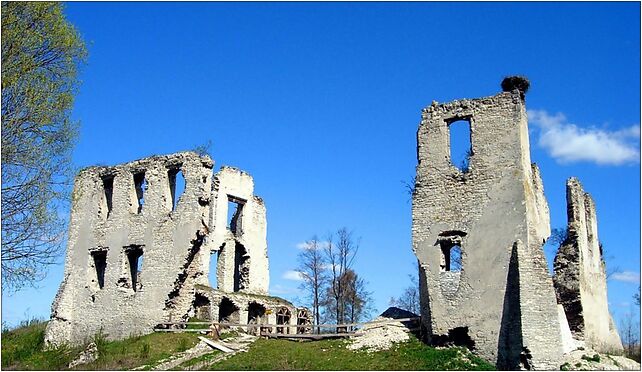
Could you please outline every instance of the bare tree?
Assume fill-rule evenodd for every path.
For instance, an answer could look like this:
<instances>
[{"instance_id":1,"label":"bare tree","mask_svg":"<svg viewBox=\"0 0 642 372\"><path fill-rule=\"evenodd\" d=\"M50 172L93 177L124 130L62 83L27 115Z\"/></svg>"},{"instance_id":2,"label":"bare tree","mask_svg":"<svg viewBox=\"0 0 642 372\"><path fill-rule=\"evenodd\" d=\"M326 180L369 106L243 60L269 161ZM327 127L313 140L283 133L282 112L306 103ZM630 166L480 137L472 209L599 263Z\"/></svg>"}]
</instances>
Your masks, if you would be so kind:
<instances>
[{"instance_id":1,"label":"bare tree","mask_svg":"<svg viewBox=\"0 0 642 372\"><path fill-rule=\"evenodd\" d=\"M372 292L369 292L366 288L366 281L362 278L353 270L349 269L346 273L344 278L346 285L346 313L345 317L348 318L351 323L355 323L365 319L371 314L373 307Z\"/></svg>"},{"instance_id":2,"label":"bare tree","mask_svg":"<svg viewBox=\"0 0 642 372\"><path fill-rule=\"evenodd\" d=\"M397 300L393 297L390 302L390 306L395 306L399 308L416 314L420 314L420 306L419 289L418 280L416 275L409 275L411 285L404 289L404 291L401 296Z\"/></svg>"},{"instance_id":3,"label":"bare tree","mask_svg":"<svg viewBox=\"0 0 642 372\"><path fill-rule=\"evenodd\" d=\"M416 176L414 176L409 180L411 181L401 181L408 195L408 202L411 201L416 189Z\"/></svg>"},{"instance_id":4,"label":"bare tree","mask_svg":"<svg viewBox=\"0 0 642 372\"><path fill-rule=\"evenodd\" d=\"M298 255L298 269L303 279L300 288L307 293L311 300L315 324L320 324L320 313L322 289L327 281L327 272L325 271L326 263L322 250L322 244L315 235L305 243L305 247Z\"/></svg>"},{"instance_id":5,"label":"bare tree","mask_svg":"<svg viewBox=\"0 0 642 372\"><path fill-rule=\"evenodd\" d=\"M555 228L551 230L551 234L546 243L552 248L550 248L553 252L557 252L557 251L561 245L565 244L568 237L568 228L564 227L565 228ZM606 261L611 261L615 256L608 254L604 247L602 242L599 242L599 248L601 257L604 262L606 267ZM619 266L614 266L612 267L608 267L605 269L606 279L608 280L613 274L623 272Z\"/></svg>"},{"instance_id":6,"label":"bare tree","mask_svg":"<svg viewBox=\"0 0 642 372\"><path fill-rule=\"evenodd\" d=\"M633 316L635 315L632 307L621 320L620 325L621 337L625 353L626 356L639 362L640 360L640 325L637 317Z\"/></svg>"},{"instance_id":7,"label":"bare tree","mask_svg":"<svg viewBox=\"0 0 642 372\"><path fill-rule=\"evenodd\" d=\"M555 247L556 251L560 245L566 240L568 234L568 230L565 226L564 228L553 228L549 237L547 240L547 243Z\"/></svg>"},{"instance_id":8,"label":"bare tree","mask_svg":"<svg viewBox=\"0 0 642 372\"><path fill-rule=\"evenodd\" d=\"M334 320L340 324L345 322L347 291L346 272L351 268L358 249L358 244L354 239L351 232L344 227L338 230L336 234L336 242L333 234L329 235L324 249L326 260L330 267L328 295L329 299L326 302L326 308L334 313Z\"/></svg>"}]
</instances>

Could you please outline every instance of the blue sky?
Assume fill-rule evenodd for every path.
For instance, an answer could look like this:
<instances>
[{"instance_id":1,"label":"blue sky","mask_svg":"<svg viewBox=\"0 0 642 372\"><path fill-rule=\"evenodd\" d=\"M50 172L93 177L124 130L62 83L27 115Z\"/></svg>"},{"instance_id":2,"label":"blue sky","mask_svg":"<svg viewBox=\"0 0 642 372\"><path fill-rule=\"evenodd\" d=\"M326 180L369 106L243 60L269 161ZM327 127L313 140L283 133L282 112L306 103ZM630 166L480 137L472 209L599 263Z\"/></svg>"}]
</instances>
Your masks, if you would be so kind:
<instances>
[{"instance_id":1,"label":"blue sky","mask_svg":"<svg viewBox=\"0 0 642 372\"><path fill-rule=\"evenodd\" d=\"M600 237L607 251L609 267L619 267L623 272L609 280L609 298L616 320L631 309L631 297L639 285L640 259L640 3L116 3L67 3L66 14L88 43L90 57L81 74L82 83L72 116L81 122L80 136L72 158L76 166L116 164L147 156L190 149L211 139L215 165L234 165L251 173L255 177L256 193L266 200L272 293L291 299L299 297L295 275L297 245L315 234L322 235L345 225L362 238L355 268L369 283L379 312L410 283L407 275L416 270L410 242L411 206L403 182L412 179L416 162L416 133L422 108L433 102L492 95L500 91L499 83L505 75L524 74L532 81L526 104L530 112L531 156L540 166L551 211L552 228L566 225L565 179L576 175L596 200ZM64 268L52 267L49 275L38 289L28 289L11 296L3 293L2 319L12 325L27 316L47 316Z\"/></svg>"}]
</instances>

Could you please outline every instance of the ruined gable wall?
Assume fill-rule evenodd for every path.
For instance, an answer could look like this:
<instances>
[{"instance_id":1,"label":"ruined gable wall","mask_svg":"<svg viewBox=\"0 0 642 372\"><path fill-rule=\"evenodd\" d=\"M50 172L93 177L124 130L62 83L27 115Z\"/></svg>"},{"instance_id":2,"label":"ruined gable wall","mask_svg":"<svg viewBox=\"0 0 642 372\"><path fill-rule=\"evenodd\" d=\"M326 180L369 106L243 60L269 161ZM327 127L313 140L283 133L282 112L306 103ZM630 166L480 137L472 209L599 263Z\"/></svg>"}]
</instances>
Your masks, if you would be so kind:
<instances>
[{"instance_id":1,"label":"ruined gable wall","mask_svg":"<svg viewBox=\"0 0 642 372\"><path fill-rule=\"evenodd\" d=\"M587 345L601 351L622 350L622 345L609 313L608 305L605 266L602 256L597 230L597 221L594 202L589 194L584 191L579 181L575 178L570 178L567 182L567 198L568 232L566 240L562 244L554 261L555 277L555 287L560 302L564 307L571 331L576 339L585 341Z\"/></svg>"},{"instance_id":2,"label":"ruined gable wall","mask_svg":"<svg viewBox=\"0 0 642 372\"><path fill-rule=\"evenodd\" d=\"M267 250L267 233L266 210L262 199L254 195L254 182L250 175L240 170L230 167L223 167L215 176L215 184L212 192L213 208L213 220L214 230L212 236L208 240L208 246L212 250L219 251L219 263L217 267L217 279L218 289L228 292L234 292L235 244L239 243L244 247L249 257L247 264L249 273L244 291L248 293L267 294L269 286L269 272ZM228 197L244 200L240 222L240 227L234 235L227 226L228 210Z\"/></svg>"},{"instance_id":3,"label":"ruined gable wall","mask_svg":"<svg viewBox=\"0 0 642 372\"><path fill-rule=\"evenodd\" d=\"M182 312L191 303L175 303L170 310L167 305L168 295L184 284L185 280L201 274L196 269L185 275L191 261L201 261L200 241L206 233L210 207L204 202L210 195L212 161L209 157L201 157L193 153L180 153L172 155L152 157L114 167L92 167L84 170L75 179L64 279L52 308L52 319L47 327L46 340L55 344L63 342L79 343L103 329L110 339L122 338L138 333L148 333L157 323L168 321L173 309ZM185 178L185 191L172 212L168 168L180 168ZM142 269L134 292L127 254L124 248L133 245L141 246L143 253ZM107 251L103 288L99 287L94 260L89 252L93 250ZM144 171L148 186L144 194L144 205L139 213L133 174ZM113 175L112 207L109 214L103 179L107 175Z\"/></svg>"},{"instance_id":4,"label":"ruined gable wall","mask_svg":"<svg viewBox=\"0 0 642 372\"><path fill-rule=\"evenodd\" d=\"M423 323L435 342L457 327L466 327L478 353L489 360L498 361L498 349L503 349L505 340L500 340L500 330L519 324L529 313L520 314L520 307L538 299L556 320L557 312L550 277L547 282L550 288L532 292L530 298L514 296L506 291L509 264L514 244L519 240L524 242L526 253L535 248L541 250L541 237L547 233L547 209L542 207L539 176L533 176L527 147L528 139L525 108L519 94L515 91L481 99L462 100L440 105L434 104L423 111L421 124L417 134L418 156L416 187L413 199L413 249L420 263L421 300ZM448 121L469 117L471 126L471 142L474 155L470 158L470 171L464 175L450 163ZM554 367L555 360L561 356L559 325L555 321L544 341L534 332L524 331L528 342L534 350L533 360L536 365ZM440 233L457 230L467 233L462 239L462 269L460 273L440 272L441 253L438 242ZM546 279L541 276L543 263L536 264L539 278L532 286L546 286ZM551 342L550 355L544 356L537 343ZM457 282L451 277L459 275L459 285L454 288L449 283ZM534 261L543 259L543 254L531 256ZM516 287L527 285L520 281Z\"/></svg>"}]
</instances>

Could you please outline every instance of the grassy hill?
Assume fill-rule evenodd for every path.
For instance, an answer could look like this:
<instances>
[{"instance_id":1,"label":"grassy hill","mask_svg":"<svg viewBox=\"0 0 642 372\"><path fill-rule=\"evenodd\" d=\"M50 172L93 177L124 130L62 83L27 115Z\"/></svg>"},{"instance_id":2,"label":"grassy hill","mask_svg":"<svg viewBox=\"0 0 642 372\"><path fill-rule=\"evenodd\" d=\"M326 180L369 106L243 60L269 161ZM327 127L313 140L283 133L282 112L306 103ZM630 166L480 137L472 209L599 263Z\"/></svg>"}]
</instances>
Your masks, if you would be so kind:
<instances>
[{"instance_id":1,"label":"grassy hill","mask_svg":"<svg viewBox=\"0 0 642 372\"><path fill-rule=\"evenodd\" d=\"M408 342L397 344L391 350L371 352L346 349L347 340L331 340L300 342L284 340L260 339L252 344L247 352L238 353L224 360L217 360L222 353L216 351L182 363L177 369L191 369L197 365L200 369L219 370L492 370L494 366L471 354L465 349L457 348L437 349L424 344L413 336ZM198 342L197 336L193 334L154 333L118 341L106 341L103 335L94 336L93 341L97 344L99 356L97 361L75 368L81 370L120 370L153 365L161 360L191 348ZM14 330L2 332L2 369L51 370L62 370L79 355L84 347L62 347L52 350L43 350L45 322L32 322Z\"/></svg>"}]
</instances>

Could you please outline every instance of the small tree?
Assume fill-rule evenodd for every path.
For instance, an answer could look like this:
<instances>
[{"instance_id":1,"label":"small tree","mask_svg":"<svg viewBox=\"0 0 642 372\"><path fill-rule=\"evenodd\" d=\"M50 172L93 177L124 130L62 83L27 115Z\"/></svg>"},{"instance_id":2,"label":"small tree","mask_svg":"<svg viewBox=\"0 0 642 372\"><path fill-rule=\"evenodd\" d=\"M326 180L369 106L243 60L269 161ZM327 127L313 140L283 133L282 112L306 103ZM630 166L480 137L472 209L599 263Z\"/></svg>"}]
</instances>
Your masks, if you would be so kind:
<instances>
[{"instance_id":1,"label":"small tree","mask_svg":"<svg viewBox=\"0 0 642 372\"><path fill-rule=\"evenodd\" d=\"M638 317L634 316L634 312L632 308L630 311L625 314L620 323L620 329L622 342L624 347L624 351L626 356L639 362L640 360L640 337L639 339L640 331Z\"/></svg>"},{"instance_id":2,"label":"small tree","mask_svg":"<svg viewBox=\"0 0 642 372\"><path fill-rule=\"evenodd\" d=\"M399 308L404 310L409 311L415 314L420 314L420 298L418 280L416 275L409 275L411 285L404 289L403 293L398 299L392 298L390 302L391 306L395 306Z\"/></svg>"},{"instance_id":3,"label":"small tree","mask_svg":"<svg viewBox=\"0 0 642 372\"><path fill-rule=\"evenodd\" d=\"M349 320L352 323L356 323L369 317L373 309L372 302L372 293L366 290L366 284L367 284L363 278L359 277L357 273L350 269L346 273L344 278L346 285L346 313L345 318Z\"/></svg>"},{"instance_id":4,"label":"small tree","mask_svg":"<svg viewBox=\"0 0 642 372\"><path fill-rule=\"evenodd\" d=\"M344 323L345 318L347 284L345 278L346 272L351 268L358 249L358 244L354 239L351 232L344 227L339 229L336 234L336 243L333 235L329 235L324 250L327 262L329 266L329 276L328 301L326 301L326 306L327 310L332 310L334 320L338 323Z\"/></svg>"},{"instance_id":5,"label":"small tree","mask_svg":"<svg viewBox=\"0 0 642 372\"><path fill-rule=\"evenodd\" d=\"M64 17L61 3L41 2L2 2L2 162L2 288L16 290L44 278L46 266L56 261L63 239L65 222L58 217L58 208L68 195L71 171L71 152L76 136L76 125L69 118L78 82L76 69L86 58L85 46L76 30Z\"/></svg>"},{"instance_id":6,"label":"small tree","mask_svg":"<svg viewBox=\"0 0 642 372\"><path fill-rule=\"evenodd\" d=\"M321 247L322 245L316 235L305 243L305 247L298 255L298 270L301 274L303 281L300 287L308 296L311 300L315 324L320 324L320 317L321 297L323 288L327 281L327 274L325 270L326 262Z\"/></svg>"}]
</instances>

